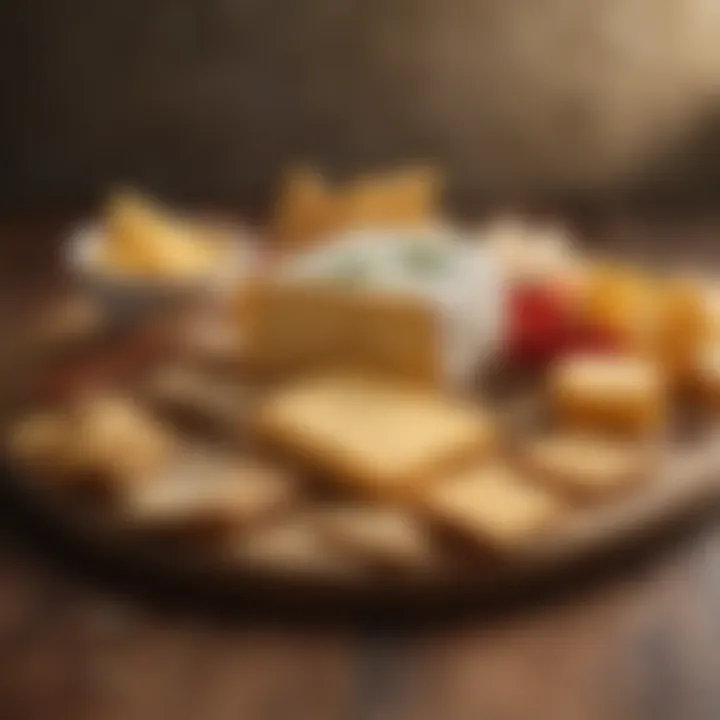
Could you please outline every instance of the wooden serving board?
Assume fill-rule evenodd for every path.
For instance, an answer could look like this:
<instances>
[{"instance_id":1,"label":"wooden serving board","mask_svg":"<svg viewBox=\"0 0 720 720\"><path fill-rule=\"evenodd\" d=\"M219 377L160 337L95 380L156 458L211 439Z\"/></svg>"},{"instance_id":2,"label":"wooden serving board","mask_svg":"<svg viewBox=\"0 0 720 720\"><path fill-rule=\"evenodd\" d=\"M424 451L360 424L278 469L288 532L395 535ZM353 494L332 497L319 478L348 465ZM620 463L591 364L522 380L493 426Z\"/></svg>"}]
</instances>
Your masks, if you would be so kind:
<instances>
[{"instance_id":1,"label":"wooden serving board","mask_svg":"<svg viewBox=\"0 0 720 720\"><path fill-rule=\"evenodd\" d=\"M322 578L263 572L243 566L212 553L189 553L121 532L105 512L47 492L47 484L5 468L7 497L28 517L74 548L74 552L93 559L97 564L141 577L146 584L173 586L175 593L239 599L252 598L261 603L301 605L311 609L373 608L406 610L410 607L441 604L453 599L490 595L556 577L558 573L582 566L593 558L619 552L641 538L661 531L720 500L720 427L698 422L698 429L678 431L668 441L655 477L611 503L576 511L561 527L502 562L444 563L415 576L371 575L354 577ZM102 342L81 344L63 357L64 367L57 364L57 355L52 355L51 367L38 363L27 376L32 382L15 398L21 405L28 400L27 387L50 387L66 392L78 391L87 381L98 382L98 374L86 368L105 368L99 373L125 379L164 353L162 339L152 333L106 334ZM15 407L8 409L10 416L18 411ZM103 361L112 356L112 364Z\"/></svg>"}]
</instances>

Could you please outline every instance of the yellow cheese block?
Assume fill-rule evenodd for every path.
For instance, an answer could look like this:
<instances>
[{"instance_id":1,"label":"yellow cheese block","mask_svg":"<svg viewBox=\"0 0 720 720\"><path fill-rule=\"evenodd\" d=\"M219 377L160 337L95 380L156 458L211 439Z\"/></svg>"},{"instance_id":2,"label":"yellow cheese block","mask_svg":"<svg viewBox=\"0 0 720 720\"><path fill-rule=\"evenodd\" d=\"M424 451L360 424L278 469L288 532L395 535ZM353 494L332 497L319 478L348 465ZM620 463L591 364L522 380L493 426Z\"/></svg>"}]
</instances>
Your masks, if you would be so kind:
<instances>
[{"instance_id":1,"label":"yellow cheese block","mask_svg":"<svg viewBox=\"0 0 720 720\"><path fill-rule=\"evenodd\" d=\"M171 215L153 201L134 193L124 192L110 198L105 213L105 240L99 260L103 269L116 273L163 277L185 277L205 272L218 261L218 245L204 240L197 229Z\"/></svg>"},{"instance_id":2,"label":"yellow cheese block","mask_svg":"<svg viewBox=\"0 0 720 720\"><path fill-rule=\"evenodd\" d=\"M568 427L588 429L596 431L610 431L636 435L660 429L666 419L668 401L665 377L657 362L632 356L589 356L570 357L562 360L551 370L550 383L551 401L556 414Z\"/></svg>"},{"instance_id":3,"label":"yellow cheese block","mask_svg":"<svg viewBox=\"0 0 720 720\"><path fill-rule=\"evenodd\" d=\"M429 385L440 385L443 381L443 369L437 316L430 304L421 298L389 293L352 293L343 288L325 284L273 284L256 284L247 299L246 313L245 355L257 371L280 375L294 375L325 369L354 368Z\"/></svg>"}]
</instances>

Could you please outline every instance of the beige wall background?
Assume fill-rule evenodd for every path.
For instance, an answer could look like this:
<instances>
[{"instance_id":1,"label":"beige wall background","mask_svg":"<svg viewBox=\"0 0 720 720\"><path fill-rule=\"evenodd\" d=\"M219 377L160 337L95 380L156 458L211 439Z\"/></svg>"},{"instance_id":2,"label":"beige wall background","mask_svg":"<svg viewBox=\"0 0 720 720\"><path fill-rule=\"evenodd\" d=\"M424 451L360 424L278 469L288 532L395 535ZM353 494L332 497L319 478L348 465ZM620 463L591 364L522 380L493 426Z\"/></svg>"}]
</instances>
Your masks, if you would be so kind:
<instances>
[{"instance_id":1,"label":"beige wall background","mask_svg":"<svg viewBox=\"0 0 720 720\"><path fill-rule=\"evenodd\" d=\"M715 199L720 183L720 133L715 118L720 106L720 3L716 0L6 0L0 7L0 80L3 90L0 205L84 203L115 182L131 182L167 196L248 207L264 204L281 169L289 162L308 158L338 175L417 158L431 158L448 173L452 197L465 207L496 198L578 195L592 199L637 186L666 201L690 198Z\"/></svg>"}]
</instances>

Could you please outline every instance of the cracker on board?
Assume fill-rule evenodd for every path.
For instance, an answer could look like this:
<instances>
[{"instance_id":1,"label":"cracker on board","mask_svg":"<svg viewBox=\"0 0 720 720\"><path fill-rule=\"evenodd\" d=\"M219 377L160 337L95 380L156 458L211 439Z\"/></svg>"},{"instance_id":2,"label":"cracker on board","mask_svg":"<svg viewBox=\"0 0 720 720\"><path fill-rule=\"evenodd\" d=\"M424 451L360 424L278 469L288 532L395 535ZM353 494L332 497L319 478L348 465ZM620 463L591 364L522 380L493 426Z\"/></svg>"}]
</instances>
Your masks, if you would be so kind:
<instances>
[{"instance_id":1,"label":"cracker on board","mask_svg":"<svg viewBox=\"0 0 720 720\"><path fill-rule=\"evenodd\" d=\"M530 440L521 450L523 465L532 476L571 498L593 501L627 490L648 477L653 455L650 449L640 443L571 432L561 432Z\"/></svg>"},{"instance_id":2,"label":"cracker on board","mask_svg":"<svg viewBox=\"0 0 720 720\"><path fill-rule=\"evenodd\" d=\"M261 573L280 574L301 580L306 579L336 581L352 581L360 576L361 569L346 555L322 536L312 515L299 511L277 521L251 530L228 542L226 549L229 558Z\"/></svg>"},{"instance_id":3,"label":"cracker on board","mask_svg":"<svg viewBox=\"0 0 720 720\"><path fill-rule=\"evenodd\" d=\"M433 485L423 497L422 501L429 515L484 549L501 552L513 552L533 541L540 534L553 528L562 517L564 510L562 503L544 489L530 483L516 471L508 466L494 463L484 464L469 466Z\"/></svg>"},{"instance_id":4,"label":"cracker on board","mask_svg":"<svg viewBox=\"0 0 720 720\"><path fill-rule=\"evenodd\" d=\"M284 470L261 461L243 457L225 456L207 453L185 453L161 473L128 487L122 497L122 511L128 521L134 526L156 529L189 530L247 528L293 505L296 495L296 486L292 477Z\"/></svg>"},{"instance_id":5,"label":"cracker on board","mask_svg":"<svg viewBox=\"0 0 720 720\"><path fill-rule=\"evenodd\" d=\"M495 430L492 422L480 408L443 395L404 385L357 375L334 376L330 375L297 382L272 394L258 407L257 429L261 436L281 450L304 461L314 469L362 493L380 497L412 494L422 483L432 480L434 474L466 458L488 454L494 442Z\"/></svg>"},{"instance_id":6,"label":"cracker on board","mask_svg":"<svg viewBox=\"0 0 720 720\"><path fill-rule=\"evenodd\" d=\"M22 465L42 471L46 469L63 484L92 484L114 490L136 481L146 473L158 470L170 459L175 447L175 438L163 425L151 417L132 401L119 397L104 396L83 399L76 407L28 417L20 422L10 436L10 451Z\"/></svg>"},{"instance_id":7,"label":"cracker on board","mask_svg":"<svg viewBox=\"0 0 720 720\"><path fill-rule=\"evenodd\" d=\"M399 508L384 508L357 505L331 507L317 513L318 530L334 546L366 565L388 570L405 571L417 571L430 570L435 566L439 556L428 527L409 511Z\"/></svg>"}]
</instances>

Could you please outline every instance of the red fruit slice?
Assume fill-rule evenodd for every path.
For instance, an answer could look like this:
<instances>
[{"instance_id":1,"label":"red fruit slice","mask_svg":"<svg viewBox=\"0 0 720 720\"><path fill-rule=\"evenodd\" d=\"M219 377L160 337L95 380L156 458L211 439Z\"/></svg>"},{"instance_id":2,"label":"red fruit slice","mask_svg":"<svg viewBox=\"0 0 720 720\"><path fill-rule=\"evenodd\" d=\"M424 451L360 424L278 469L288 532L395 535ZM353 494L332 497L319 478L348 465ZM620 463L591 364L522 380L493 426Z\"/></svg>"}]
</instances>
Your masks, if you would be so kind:
<instances>
[{"instance_id":1,"label":"red fruit slice","mask_svg":"<svg viewBox=\"0 0 720 720\"><path fill-rule=\"evenodd\" d=\"M507 353L511 361L523 363L541 361L552 354L562 341L568 318L568 310L558 294L551 288L536 284L522 284L512 289L508 298L507 315Z\"/></svg>"},{"instance_id":2,"label":"red fruit slice","mask_svg":"<svg viewBox=\"0 0 720 720\"><path fill-rule=\"evenodd\" d=\"M506 356L510 362L525 365L545 364L565 354L580 352L611 352L617 349L617 342L608 332L579 320L574 311L574 306L568 295L555 287L533 284L518 286L510 292L507 309L507 321Z\"/></svg>"}]
</instances>

